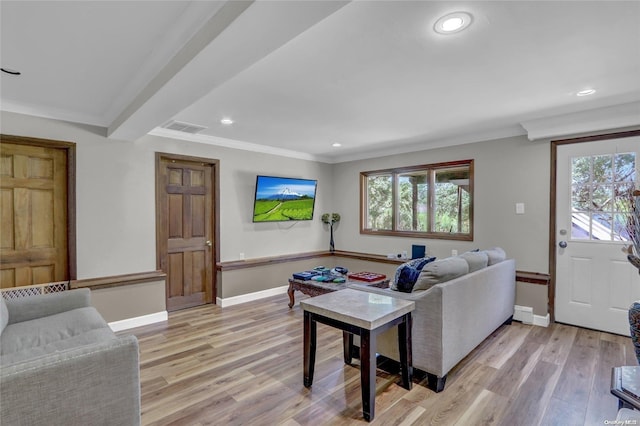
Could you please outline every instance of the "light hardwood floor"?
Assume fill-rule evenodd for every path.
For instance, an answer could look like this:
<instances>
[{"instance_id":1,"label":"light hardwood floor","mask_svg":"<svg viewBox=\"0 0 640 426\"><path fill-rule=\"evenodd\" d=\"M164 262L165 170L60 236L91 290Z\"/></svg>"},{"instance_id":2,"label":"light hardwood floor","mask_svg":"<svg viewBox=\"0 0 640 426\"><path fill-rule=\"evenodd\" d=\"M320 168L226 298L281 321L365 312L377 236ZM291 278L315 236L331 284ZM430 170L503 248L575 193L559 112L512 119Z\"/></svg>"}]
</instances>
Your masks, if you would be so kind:
<instances>
[{"instance_id":1,"label":"light hardwood floor","mask_svg":"<svg viewBox=\"0 0 640 426\"><path fill-rule=\"evenodd\" d=\"M141 357L142 422L146 425L338 425L363 424L358 366L345 366L342 357L342 332L318 323L318 345L315 377L312 389L306 389L302 383L302 312L297 302L293 309L287 308L288 297L283 295L222 309L211 305L170 313L168 321L128 331L139 338ZM637 364L630 338L558 324L545 328L514 323L497 330L450 372L444 392L437 394L429 390L423 382L415 383L410 392L397 385L400 377L378 370L376 385L376 414L373 425L602 425L615 418L618 400L609 393L611 367ZM305 297L296 293L297 301Z\"/></svg>"}]
</instances>

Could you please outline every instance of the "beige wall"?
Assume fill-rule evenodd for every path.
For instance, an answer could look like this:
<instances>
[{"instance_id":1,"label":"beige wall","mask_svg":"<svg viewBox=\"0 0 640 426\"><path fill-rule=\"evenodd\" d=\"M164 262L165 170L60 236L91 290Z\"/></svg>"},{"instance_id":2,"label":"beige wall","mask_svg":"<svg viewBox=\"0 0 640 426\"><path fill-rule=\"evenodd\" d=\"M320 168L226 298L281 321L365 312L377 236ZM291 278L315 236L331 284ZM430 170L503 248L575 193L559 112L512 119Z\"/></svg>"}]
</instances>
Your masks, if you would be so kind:
<instances>
[{"instance_id":1,"label":"beige wall","mask_svg":"<svg viewBox=\"0 0 640 426\"><path fill-rule=\"evenodd\" d=\"M548 273L549 155L549 143L530 142L524 136L478 143L359 161L337 164L334 169L334 205L342 217L336 232L336 248L344 250L382 254L406 250L410 253L412 244L425 244L429 255L440 257L450 256L452 248L461 252L477 248L504 247L509 257L516 259L517 269L532 272ZM359 173L363 171L458 160L473 159L475 172L474 199L474 242L364 235L359 234ZM515 215L515 205L518 201L525 204L525 215Z\"/></svg>"},{"instance_id":2,"label":"beige wall","mask_svg":"<svg viewBox=\"0 0 640 426\"><path fill-rule=\"evenodd\" d=\"M146 136L135 143L104 138L104 129L10 113L2 112L1 133L76 142L77 146L77 227L78 279L155 270L155 152L165 152L202 157L220 160L220 261L237 260L241 251L248 258L254 258L326 249L328 245L328 237L319 218L320 213L331 210L331 165L309 161L151 136ZM267 174L314 179L318 180L318 195L316 203L316 220L291 223L252 224L252 212L256 174Z\"/></svg>"},{"instance_id":3,"label":"beige wall","mask_svg":"<svg viewBox=\"0 0 640 426\"><path fill-rule=\"evenodd\" d=\"M77 264L77 279L101 277L152 271L156 269L155 236L155 152L166 152L220 160L220 261L236 260L243 251L247 259L327 249L329 236L319 219L320 213L331 210L332 166L322 163L150 136L145 137L136 142L106 139L105 129L12 113L2 112L0 116L0 132L6 134L76 142L77 165L76 170ZM256 174L276 175L318 179L318 195L316 203L316 220L291 223L252 224L252 211ZM98 293L94 298L109 321L120 319L124 311L116 309L111 313L106 307L110 300L130 298L131 292L123 287L117 287L103 295ZM164 286L148 286L134 294L134 300L149 298L153 300L159 295L164 299ZM229 283L230 295L261 290L256 281L249 281L240 286ZM136 309L128 310L126 315L137 316L148 314L147 309L141 305ZM222 289L218 289L219 295L228 291L222 282ZM283 284L270 282L271 287Z\"/></svg>"},{"instance_id":4,"label":"beige wall","mask_svg":"<svg viewBox=\"0 0 640 426\"><path fill-rule=\"evenodd\" d=\"M522 136L333 165L152 136L147 136L135 142L106 139L105 129L11 113L1 112L0 132L9 134L75 142L77 146L77 231L78 279L144 272L156 270L155 247L155 217L154 152L166 152L220 160L220 261L238 260L241 252L248 259L327 249L329 232L322 226L318 216L324 212L340 212L342 219L335 228L336 247L341 250L380 254L410 250L412 244L426 244L430 256L447 257L453 248L460 251L501 245L516 262L518 270L543 273L549 273L548 252L550 150L548 141L532 142ZM456 160L475 159L475 237L473 242L463 242L363 235L359 234L359 172L368 170ZM256 173L318 179L318 197L316 203L316 219L310 222L255 224L250 220ZM284 285L290 273L308 266L294 263L288 266L270 267L261 271L265 280L231 271L220 274L218 297L230 297ZM542 314L542 306L546 306L546 286L538 286L534 290L518 285L518 304L534 307L536 314ZM525 215L515 215L516 202L525 203ZM160 295L165 290L153 287L146 290Z\"/></svg>"},{"instance_id":5,"label":"beige wall","mask_svg":"<svg viewBox=\"0 0 640 426\"><path fill-rule=\"evenodd\" d=\"M253 268L245 268L219 272L219 281L223 283L222 288L219 288L217 298L227 298L288 285L288 280L293 273L311 269L318 266L323 266L329 268L340 266L346 267L350 272L363 271L370 271L384 274L392 278L398 265L333 256L329 257L325 256L312 259L307 259L261 266Z\"/></svg>"},{"instance_id":6,"label":"beige wall","mask_svg":"<svg viewBox=\"0 0 640 426\"><path fill-rule=\"evenodd\" d=\"M548 286L544 285L521 282L516 282L516 299L515 304L522 306L533 307L533 315L546 316L548 312Z\"/></svg>"},{"instance_id":7,"label":"beige wall","mask_svg":"<svg viewBox=\"0 0 640 426\"><path fill-rule=\"evenodd\" d=\"M123 286L92 290L91 295L92 304L100 313L107 322L113 322L166 311L165 290L165 280L133 284Z\"/></svg>"}]
</instances>

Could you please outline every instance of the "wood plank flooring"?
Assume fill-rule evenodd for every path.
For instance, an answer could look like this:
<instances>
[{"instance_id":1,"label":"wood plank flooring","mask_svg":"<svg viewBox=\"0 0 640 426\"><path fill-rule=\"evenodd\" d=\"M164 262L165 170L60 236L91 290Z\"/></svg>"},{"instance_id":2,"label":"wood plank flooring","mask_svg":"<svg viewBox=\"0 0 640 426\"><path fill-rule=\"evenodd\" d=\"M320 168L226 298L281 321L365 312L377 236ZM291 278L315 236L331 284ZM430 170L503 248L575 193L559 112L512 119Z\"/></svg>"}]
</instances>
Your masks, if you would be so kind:
<instances>
[{"instance_id":1,"label":"wood plank flooring","mask_svg":"<svg viewBox=\"0 0 640 426\"><path fill-rule=\"evenodd\" d=\"M139 337L141 361L142 422L146 425L339 425L366 424L362 417L358 366L345 366L342 357L342 332L319 323L315 379L311 390L302 385L302 312L298 303L289 310L287 296L283 295L222 309L211 305L170 313L168 321L120 333ZM424 382L415 383L412 390L408 391L399 386L400 377L378 370L376 382L376 414L373 425L602 425L616 417L617 399L609 393L611 367L637 364L630 338L559 324L544 328L514 323L497 330L449 373L445 390L438 394L429 390Z\"/></svg>"}]
</instances>

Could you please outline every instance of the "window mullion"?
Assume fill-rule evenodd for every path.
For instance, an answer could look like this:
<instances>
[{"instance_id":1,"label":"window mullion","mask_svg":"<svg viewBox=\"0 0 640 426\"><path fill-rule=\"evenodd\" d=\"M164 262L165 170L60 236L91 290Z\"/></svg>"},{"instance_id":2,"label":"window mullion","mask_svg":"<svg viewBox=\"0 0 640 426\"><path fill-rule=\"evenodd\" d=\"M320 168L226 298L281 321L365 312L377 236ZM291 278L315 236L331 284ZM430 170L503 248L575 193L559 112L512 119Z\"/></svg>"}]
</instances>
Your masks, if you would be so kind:
<instances>
[{"instance_id":1,"label":"window mullion","mask_svg":"<svg viewBox=\"0 0 640 426\"><path fill-rule=\"evenodd\" d=\"M399 188L399 178L397 172L393 172L392 175L392 231L398 231L398 226L397 222L399 215L399 209L400 201L398 197L400 193Z\"/></svg>"},{"instance_id":2,"label":"window mullion","mask_svg":"<svg viewBox=\"0 0 640 426\"><path fill-rule=\"evenodd\" d=\"M427 230L430 234L435 227L435 170L430 169L427 171L428 181L428 213Z\"/></svg>"}]
</instances>

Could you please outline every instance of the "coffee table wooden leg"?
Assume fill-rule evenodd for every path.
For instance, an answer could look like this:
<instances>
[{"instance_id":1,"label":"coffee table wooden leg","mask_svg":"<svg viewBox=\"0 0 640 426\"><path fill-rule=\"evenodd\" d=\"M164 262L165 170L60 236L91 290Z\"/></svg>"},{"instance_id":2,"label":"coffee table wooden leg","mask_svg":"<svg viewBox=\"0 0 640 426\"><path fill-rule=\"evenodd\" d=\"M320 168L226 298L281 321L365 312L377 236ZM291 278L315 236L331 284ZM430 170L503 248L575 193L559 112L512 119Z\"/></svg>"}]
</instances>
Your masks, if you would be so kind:
<instances>
[{"instance_id":1,"label":"coffee table wooden leg","mask_svg":"<svg viewBox=\"0 0 640 426\"><path fill-rule=\"evenodd\" d=\"M289 299L289 305L288 303L289 308L292 308L295 302L294 297L294 290L292 285L290 282L289 287L287 293L288 293Z\"/></svg>"},{"instance_id":2,"label":"coffee table wooden leg","mask_svg":"<svg viewBox=\"0 0 640 426\"><path fill-rule=\"evenodd\" d=\"M402 385L405 389L410 390L412 386L412 347L411 330L412 322L411 313L407 313L404 317L404 321L398 324L398 338L400 363L402 378Z\"/></svg>"},{"instance_id":3,"label":"coffee table wooden leg","mask_svg":"<svg viewBox=\"0 0 640 426\"><path fill-rule=\"evenodd\" d=\"M363 328L361 334L360 352L361 364L361 384L363 411L363 416L366 421L371 421L374 419L375 411L376 375L376 334L371 332Z\"/></svg>"},{"instance_id":4,"label":"coffee table wooden leg","mask_svg":"<svg viewBox=\"0 0 640 426\"><path fill-rule=\"evenodd\" d=\"M305 387L311 387L313 381L316 350L316 335L317 325L312 313L305 311L304 316L303 358L304 377L303 382Z\"/></svg>"},{"instance_id":5,"label":"coffee table wooden leg","mask_svg":"<svg viewBox=\"0 0 640 426\"><path fill-rule=\"evenodd\" d=\"M351 365L352 361L353 338L353 334L343 330L343 343L344 361L346 365Z\"/></svg>"}]
</instances>

